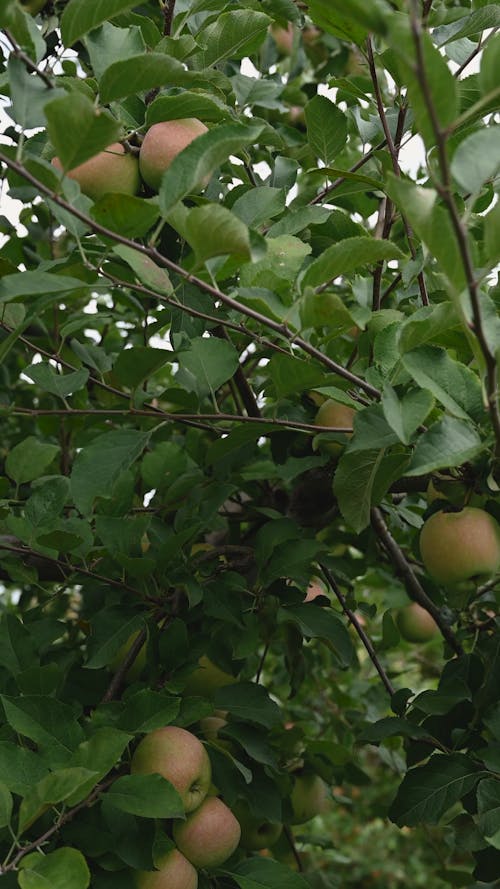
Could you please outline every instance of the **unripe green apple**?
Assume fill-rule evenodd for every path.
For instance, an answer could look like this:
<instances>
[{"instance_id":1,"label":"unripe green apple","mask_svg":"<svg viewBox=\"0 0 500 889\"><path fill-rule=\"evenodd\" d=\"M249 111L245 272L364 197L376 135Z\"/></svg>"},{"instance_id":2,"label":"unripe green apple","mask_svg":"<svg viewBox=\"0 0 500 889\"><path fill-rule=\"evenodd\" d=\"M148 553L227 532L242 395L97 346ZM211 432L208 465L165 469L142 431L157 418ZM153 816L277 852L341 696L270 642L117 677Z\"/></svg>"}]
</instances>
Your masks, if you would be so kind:
<instances>
[{"instance_id":1,"label":"unripe green apple","mask_svg":"<svg viewBox=\"0 0 500 889\"><path fill-rule=\"evenodd\" d=\"M217 689L236 682L235 677L225 672L215 664L205 654L199 659L197 668L192 672L188 678L185 686L184 693L191 696L198 696L212 699Z\"/></svg>"},{"instance_id":2,"label":"unripe green apple","mask_svg":"<svg viewBox=\"0 0 500 889\"><path fill-rule=\"evenodd\" d=\"M417 603L413 602L398 611L396 618L396 622L401 635L406 641L418 643L423 643L428 641L439 633L439 629L429 612Z\"/></svg>"},{"instance_id":3,"label":"unripe green apple","mask_svg":"<svg viewBox=\"0 0 500 889\"><path fill-rule=\"evenodd\" d=\"M453 585L477 576L491 575L497 571L500 565L500 527L495 519L487 511L474 507L466 507L458 512L436 512L424 524L420 534L420 551L426 570L438 582L444 585Z\"/></svg>"},{"instance_id":4,"label":"unripe green apple","mask_svg":"<svg viewBox=\"0 0 500 889\"><path fill-rule=\"evenodd\" d=\"M37 15L47 4L48 0L19 0L20 3L24 10L33 16Z\"/></svg>"},{"instance_id":5,"label":"unripe green apple","mask_svg":"<svg viewBox=\"0 0 500 889\"><path fill-rule=\"evenodd\" d=\"M234 813L239 822L241 830L240 846L247 851L256 851L273 846L277 841L282 833L283 825L280 823L274 823L258 817L253 814L245 801L239 800L233 808Z\"/></svg>"},{"instance_id":6,"label":"unripe green apple","mask_svg":"<svg viewBox=\"0 0 500 889\"><path fill-rule=\"evenodd\" d=\"M296 775L290 799L292 804L293 814L292 824L301 824L310 820L316 816L325 812L328 807L328 790L326 784L318 775L308 772L303 772Z\"/></svg>"},{"instance_id":7,"label":"unripe green apple","mask_svg":"<svg viewBox=\"0 0 500 889\"><path fill-rule=\"evenodd\" d=\"M136 681L140 676L146 664L146 643L144 643L140 649L138 654L125 676L125 682L130 683ZM114 673L118 671L122 663L134 642L141 631L139 630L130 636L124 644L120 648L109 665L110 670Z\"/></svg>"},{"instance_id":8,"label":"unripe green apple","mask_svg":"<svg viewBox=\"0 0 500 889\"><path fill-rule=\"evenodd\" d=\"M217 797L207 797L199 808L195 811L183 822L175 822L173 830L173 838L178 848L189 861L198 868L217 867L224 863L233 853L238 846L241 832L239 822L225 803Z\"/></svg>"},{"instance_id":9,"label":"unripe green apple","mask_svg":"<svg viewBox=\"0 0 500 889\"><path fill-rule=\"evenodd\" d=\"M140 151L139 161L142 178L153 190L158 191L160 187L163 174L170 166L174 158L195 139L207 132L207 128L198 118L187 118L160 122L151 126L144 138Z\"/></svg>"},{"instance_id":10,"label":"unripe green apple","mask_svg":"<svg viewBox=\"0 0 500 889\"><path fill-rule=\"evenodd\" d=\"M346 440L351 436L352 432L353 423L356 412L353 408L330 399L322 403L317 413L314 421L315 425L350 430L345 432L345 436ZM334 456L338 456L342 450L343 445L339 442L322 442L320 447Z\"/></svg>"},{"instance_id":11,"label":"unripe green apple","mask_svg":"<svg viewBox=\"0 0 500 889\"><path fill-rule=\"evenodd\" d=\"M171 782L181 797L186 813L190 813L200 806L207 794L211 783L211 764L207 753L203 745L197 737L185 729L174 726L168 726L148 733L138 746L131 761L131 773L136 774L159 774Z\"/></svg>"},{"instance_id":12,"label":"unripe green apple","mask_svg":"<svg viewBox=\"0 0 500 889\"><path fill-rule=\"evenodd\" d=\"M198 889L198 874L194 867L177 849L172 849L159 861L159 870L152 872L139 872L135 878L138 889Z\"/></svg>"},{"instance_id":13,"label":"unripe green apple","mask_svg":"<svg viewBox=\"0 0 500 889\"><path fill-rule=\"evenodd\" d=\"M140 185L139 166L137 158L126 151L121 143L113 143L104 150L82 164L68 171L66 175L78 182L83 193L95 201L109 193L118 193L134 195L138 192ZM52 164L58 169L62 169L62 165L58 157L53 157Z\"/></svg>"}]
</instances>

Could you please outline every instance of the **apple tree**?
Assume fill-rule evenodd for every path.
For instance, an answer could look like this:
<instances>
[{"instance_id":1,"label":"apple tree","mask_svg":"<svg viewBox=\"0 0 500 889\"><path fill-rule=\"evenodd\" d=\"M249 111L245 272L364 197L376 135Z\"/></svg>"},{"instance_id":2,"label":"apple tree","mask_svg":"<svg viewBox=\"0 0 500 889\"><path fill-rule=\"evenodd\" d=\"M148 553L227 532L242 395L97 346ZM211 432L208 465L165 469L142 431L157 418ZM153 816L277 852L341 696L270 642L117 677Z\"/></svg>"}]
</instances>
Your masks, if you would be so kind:
<instances>
[{"instance_id":1,"label":"apple tree","mask_svg":"<svg viewBox=\"0 0 500 889\"><path fill-rule=\"evenodd\" d=\"M2 184L0 259L0 695L0 875L5 889L148 887L152 889L299 889L303 887L494 887L500 873L500 455L499 352L500 3L474 0L1 0Z\"/></svg>"}]
</instances>

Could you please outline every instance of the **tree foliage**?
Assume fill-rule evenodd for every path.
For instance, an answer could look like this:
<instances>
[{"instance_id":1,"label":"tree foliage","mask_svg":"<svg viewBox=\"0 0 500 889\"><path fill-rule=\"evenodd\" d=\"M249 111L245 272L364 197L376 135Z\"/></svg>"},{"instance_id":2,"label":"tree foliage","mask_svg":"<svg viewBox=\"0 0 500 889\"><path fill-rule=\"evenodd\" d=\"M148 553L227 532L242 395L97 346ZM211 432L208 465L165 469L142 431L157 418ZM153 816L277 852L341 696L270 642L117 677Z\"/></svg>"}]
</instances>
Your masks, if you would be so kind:
<instances>
[{"instance_id":1,"label":"tree foliage","mask_svg":"<svg viewBox=\"0 0 500 889\"><path fill-rule=\"evenodd\" d=\"M286 824L282 839L268 855L238 850L223 867L200 874L201 889L355 886L497 887L500 868L500 646L497 575L443 588L424 571L418 545L419 530L432 511L475 505L499 520L500 411L498 398L500 214L498 209L500 5L479 0L135 0L50 0L45 4L4 0L0 12L3 54L0 82L8 122L0 149L5 194L21 204L18 225L6 203L0 253L1 570L0 657L0 872L7 887L127 888L169 848L172 822L182 816L177 793L162 777L129 774L132 754L143 734L173 723L204 737L201 721L216 709L228 712L219 736L206 740L217 790L229 806L246 805L258 818ZM176 157L155 194L143 184L138 195L109 192L93 202L66 173L118 140L133 157L152 124L198 117L209 129ZM297 774L318 774L331 790L330 808L308 824L292 827L291 793ZM412 599L429 611L441 631L428 645L409 645L399 635L394 614ZM315 426L317 408L328 398L352 409L352 429ZM213 694L195 683L199 659L208 658L232 679ZM408 165L408 150L421 146L421 160ZM318 597L304 601L311 579Z\"/></svg>"}]
</instances>

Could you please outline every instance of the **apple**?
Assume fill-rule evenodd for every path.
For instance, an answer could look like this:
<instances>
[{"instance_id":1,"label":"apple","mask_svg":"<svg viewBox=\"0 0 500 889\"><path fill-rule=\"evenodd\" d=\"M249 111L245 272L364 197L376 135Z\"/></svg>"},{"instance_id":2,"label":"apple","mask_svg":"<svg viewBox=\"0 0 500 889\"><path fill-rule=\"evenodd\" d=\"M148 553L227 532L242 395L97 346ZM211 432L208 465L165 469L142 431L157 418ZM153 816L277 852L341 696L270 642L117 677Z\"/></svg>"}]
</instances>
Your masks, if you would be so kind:
<instances>
[{"instance_id":1,"label":"apple","mask_svg":"<svg viewBox=\"0 0 500 889\"><path fill-rule=\"evenodd\" d=\"M198 889L198 875L196 869L177 849L173 849L159 860L159 870L152 872L141 871L136 876L136 884L139 889Z\"/></svg>"},{"instance_id":2,"label":"apple","mask_svg":"<svg viewBox=\"0 0 500 889\"><path fill-rule=\"evenodd\" d=\"M19 0L20 3L24 10L33 16L37 15L47 4L48 0Z\"/></svg>"},{"instance_id":3,"label":"apple","mask_svg":"<svg viewBox=\"0 0 500 889\"><path fill-rule=\"evenodd\" d=\"M304 771L296 774L290 799L293 811L292 824L301 824L310 820L317 815L325 812L328 805L328 791L327 786L323 780L317 775L313 773Z\"/></svg>"},{"instance_id":4,"label":"apple","mask_svg":"<svg viewBox=\"0 0 500 889\"><path fill-rule=\"evenodd\" d=\"M197 669L192 672L188 678L184 689L184 693L191 696L198 696L212 699L217 689L236 682L235 677L227 673L211 661L208 656L204 655L199 658Z\"/></svg>"},{"instance_id":5,"label":"apple","mask_svg":"<svg viewBox=\"0 0 500 889\"><path fill-rule=\"evenodd\" d=\"M131 762L131 773L136 774L147 774L158 773L171 782L181 796L186 813L190 813L200 806L207 794L211 784L211 764L207 753L201 741L192 733L182 728L174 726L168 726L153 731L145 736L136 749Z\"/></svg>"},{"instance_id":6,"label":"apple","mask_svg":"<svg viewBox=\"0 0 500 889\"><path fill-rule=\"evenodd\" d=\"M125 676L125 682L130 683L136 681L140 676L146 664L146 643L144 643L140 649L138 654L127 672ZM109 665L110 670L114 673L117 672L135 640L141 631L139 630L130 635L126 642L121 646Z\"/></svg>"},{"instance_id":7,"label":"apple","mask_svg":"<svg viewBox=\"0 0 500 889\"><path fill-rule=\"evenodd\" d=\"M225 803L217 797L207 797L198 809L194 812L183 822L175 822L173 829L173 837L177 846L184 856L197 868L217 867L224 863L233 853L239 844L241 832L238 820Z\"/></svg>"},{"instance_id":8,"label":"apple","mask_svg":"<svg viewBox=\"0 0 500 889\"><path fill-rule=\"evenodd\" d=\"M308 603L314 600L320 596L328 597L328 592L327 588L325 584L320 578L316 577L312 577L307 588L306 595L304 599L304 603Z\"/></svg>"},{"instance_id":9,"label":"apple","mask_svg":"<svg viewBox=\"0 0 500 889\"><path fill-rule=\"evenodd\" d=\"M352 432L353 423L356 412L353 408L330 399L326 399L320 407L316 414L314 422L316 425L341 429L346 429L345 436L346 439L351 436ZM321 447L326 451L334 456L338 456L342 449L342 444L338 441L321 442Z\"/></svg>"},{"instance_id":10,"label":"apple","mask_svg":"<svg viewBox=\"0 0 500 889\"><path fill-rule=\"evenodd\" d=\"M159 191L163 174L170 166L174 158L195 139L209 130L198 118L186 118L160 122L151 126L144 138L140 151L139 161L142 178L152 190Z\"/></svg>"},{"instance_id":11,"label":"apple","mask_svg":"<svg viewBox=\"0 0 500 889\"><path fill-rule=\"evenodd\" d=\"M270 32L273 39L280 54L286 56L291 55L293 48L295 30L292 23L289 22L286 29L277 24L271 25Z\"/></svg>"},{"instance_id":12,"label":"apple","mask_svg":"<svg viewBox=\"0 0 500 889\"><path fill-rule=\"evenodd\" d=\"M134 195L138 192L140 185L139 166L137 158L133 155L126 152L121 143L112 143L105 150L100 152L82 164L68 171L66 175L78 182L83 193L95 201L108 193L118 193ZM52 164L58 169L62 169L62 165L58 157L53 157Z\"/></svg>"},{"instance_id":13,"label":"apple","mask_svg":"<svg viewBox=\"0 0 500 889\"><path fill-rule=\"evenodd\" d=\"M496 572L500 565L500 527L496 520L488 512L476 507L466 507L458 512L437 511L424 523L420 535L420 551L425 568L433 579L444 585L453 585L477 576L491 575Z\"/></svg>"},{"instance_id":14,"label":"apple","mask_svg":"<svg viewBox=\"0 0 500 889\"><path fill-rule=\"evenodd\" d=\"M284 826L280 823L275 823L254 815L245 801L239 800L233 808L234 813L240 825L241 831L240 846L247 851L258 851L272 846L277 842L282 832Z\"/></svg>"},{"instance_id":15,"label":"apple","mask_svg":"<svg viewBox=\"0 0 500 889\"><path fill-rule=\"evenodd\" d=\"M396 622L401 635L406 641L420 643L427 642L439 633L439 628L430 614L421 606L418 603L414 602L397 611Z\"/></svg>"}]
</instances>

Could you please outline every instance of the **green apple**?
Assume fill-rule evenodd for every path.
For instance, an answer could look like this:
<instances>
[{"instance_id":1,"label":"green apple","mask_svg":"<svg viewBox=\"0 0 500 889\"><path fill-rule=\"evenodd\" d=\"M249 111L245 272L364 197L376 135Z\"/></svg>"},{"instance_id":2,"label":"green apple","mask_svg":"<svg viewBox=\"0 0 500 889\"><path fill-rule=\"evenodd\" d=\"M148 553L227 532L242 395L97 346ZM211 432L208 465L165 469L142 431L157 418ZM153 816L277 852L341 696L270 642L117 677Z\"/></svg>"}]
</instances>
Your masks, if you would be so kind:
<instances>
[{"instance_id":1,"label":"green apple","mask_svg":"<svg viewBox=\"0 0 500 889\"><path fill-rule=\"evenodd\" d=\"M174 158L195 139L207 132L207 128L197 117L159 122L153 125L148 131L144 137L139 156L140 171L143 179L154 191L159 191L163 174L170 166Z\"/></svg>"},{"instance_id":2,"label":"green apple","mask_svg":"<svg viewBox=\"0 0 500 889\"><path fill-rule=\"evenodd\" d=\"M292 824L301 824L310 820L317 815L325 812L328 807L328 788L324 781L317 775L313 773L304 771L296 774L290 799L292 804L293 814Z\"/></svg>"},{"instance_id":3,"label":"green apple","mask_svg":"<svg viewBox=\"0 0 500 889\"><path fill-rule=\"evenodd\" d=\"M406 641L418 643L423 643L428 641L439 633L439 629L429 612L417 603L413 602L398 611L396 618L396 622L401 635Z\"/></svg>"},{"instance_id":4,"label":"green apple","mask_svg":"<svg viewBox=\"0 0 500 889\"><path fill-rule=\"evenodd\" d=\"M436 512L424 523L420 535L420 551L425 568L433 579L442 584L451 586L475 577L489 576L495 573L500 566L500 527L496 520L487 512L475 507L466 507L458 512Z\"/></svg>"},{"instance_id":5,"label":"green apple","mask_svg":"<svg viewBox=\"0 0 500 889\"><path fill-rule=\"evenodd\" d=\"M238 820L241 830L241 837L240 844L242 848L248 851L256 851L273 846L277 841L282 833L283 825L279 823L270 822L264 818L260 818L254 815L247 803L243 800L239 800L233 808L233 811Z\"/></svg>"},{"instance_id":6,"label":"green apple","mask_svg":"<svg viewBox=\"0 0 500 889\"><path fill-rule=\"evenodd\" d=\"M138 654L125 676L125 683L131 683L137 680L140 676L146 664L147 652L146 643L144 643L140 649ZM124 644L120 648L109 665L110 670L114 673L118 671L122 663L134 642L141 631L139 630L130 636Z\"/></svg>"},{"instance_id":7,"label":"green apple","mask_svg":"<svg viewBox=\"0 0 500 889\"><path fill-rule=\"evenodd\" d=\"M135 880L138 889L198 889L198 875L196 869L177 849L173 849L160 859L158 870L151 872L142 871L137 874Z\"/></svg>"},{"instance_id":8,"label":"green apple","mask_svg":"<svg viewBox=\"0 0 500 889\"><path fill-rule=\"evenodd\" d=\"M314 421L315 425L334 428L341 430L345 429L346 433L340 433L346 440L351 436L352 432L353 422L356 412L353 408L330 399L326 399L320 407L316 414ZM344 447L340 441L321 441L320 444L322 449L334 456L338 456Z\"/></svg>"},{"instance_id":9,"label":"green apple","mask_svg":"<svg viewBox=\"0 0 500 889\"><path fill-rule=\"evenodd\" d=\"M198 662L198 666L188 678L184 689L184 693L191 696L196 696L205 697L210 699L214 697L215 692L220 688L236 682L235 677L224 671L210 660L209 656L203 655Z\"/></svg>"},{"instance_id":10,"label":"green apple","mask_svg":"<svg viewBox=\"0 0 500 889\"><path fill-rule=\"evenodd\" d=\"M113 143L104 150L82 164L68 171L66 175L78 182L83 193L95 201L109 193L118 193L134 195L139 191L140 181L138 160L134 155L127 153L121 143ZM58 157L53 157L52 164L58 169L62 169L62 165Z\"/></svg>"},{"instance_id":11,"label":"green apple","mask_svg":"<svg viewBox=\"0 0 500 889\"><path fill-rule=\"evenodd\" d=\"M182 728L174 726L169 726L150 732L139 744L131 761L131 773L136 774L159 774L171 782L181 796L186 813L190 813L200 806L207 794L211 783L211 764L204 746L194 734Z\"/></svg>"},{"instance_id":12,"label":"green apple","mask_svg":"<svg viewBox=\"0 0 500 889\"><path fill-rule=\"evenodd\" d=\"M216 796L206 798L199 808L195 811L183 822L175 822L173 830L173 837L177 846L184 856L197 868L217 867L224 863L233 853L239 844L241 832L239 822L227 805Z\"/></svg>"}]
</instances>

